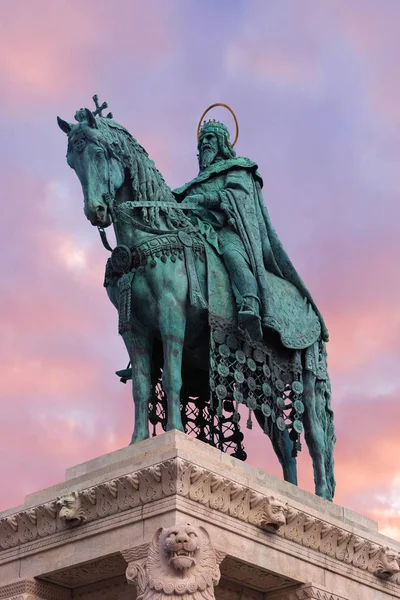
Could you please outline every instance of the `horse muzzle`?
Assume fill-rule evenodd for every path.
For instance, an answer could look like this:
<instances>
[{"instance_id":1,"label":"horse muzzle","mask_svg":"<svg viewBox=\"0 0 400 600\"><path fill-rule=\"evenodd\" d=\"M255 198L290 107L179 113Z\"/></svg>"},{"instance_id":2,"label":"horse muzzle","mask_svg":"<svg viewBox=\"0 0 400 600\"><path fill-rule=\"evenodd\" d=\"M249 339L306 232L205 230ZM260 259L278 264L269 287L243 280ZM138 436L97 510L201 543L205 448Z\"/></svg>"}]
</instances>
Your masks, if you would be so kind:
<instances>
[{"instance_id":1,"label":"horse muzzle","mask_svg":"<svg viewBox=\"0 0 400 600\"><path fill-rule=\"evenodd\" d=\"M85 213L88 219L93 226L108 227L112 222L111 214L107 206L99 205L90 211L86 209Z\"/></svg>"}]
</instances>

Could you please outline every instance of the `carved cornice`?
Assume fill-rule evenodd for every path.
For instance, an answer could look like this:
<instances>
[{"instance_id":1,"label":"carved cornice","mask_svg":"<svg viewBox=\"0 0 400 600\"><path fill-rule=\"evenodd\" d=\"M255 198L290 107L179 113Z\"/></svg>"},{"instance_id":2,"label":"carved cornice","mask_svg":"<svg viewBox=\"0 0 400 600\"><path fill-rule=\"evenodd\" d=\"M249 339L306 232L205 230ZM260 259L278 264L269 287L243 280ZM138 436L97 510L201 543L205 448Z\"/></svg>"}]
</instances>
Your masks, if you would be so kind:
<instances>
[{"instance_id":1,"label":"carved cornice","mask_svg":"<svg viewBox=\"0 0 400 600\"><path fill-rule=\"evenodd\" d=\"M260 493L183 459L177 457L156 465L122 476L27 510L0 519L0 549L7 550L73 528L159 500L176 495L186 498L234 518L321 553L348 565L371 573L383 579L390 579L392 583L400 584L399 567L399 553L311 515L288 504L270 495Z\"/></svg>"},{"instance_id":2,"label":"carved cornice","mask_svg":"<svg viewBox=\"0 0 400 600\"><path fill-rule=\"evenodd\" d=\"M33 580L20 580L10 583L0 588L0 600L69 600L71 597L71 591L57 586Z\"/></svg>"}]
</instances>

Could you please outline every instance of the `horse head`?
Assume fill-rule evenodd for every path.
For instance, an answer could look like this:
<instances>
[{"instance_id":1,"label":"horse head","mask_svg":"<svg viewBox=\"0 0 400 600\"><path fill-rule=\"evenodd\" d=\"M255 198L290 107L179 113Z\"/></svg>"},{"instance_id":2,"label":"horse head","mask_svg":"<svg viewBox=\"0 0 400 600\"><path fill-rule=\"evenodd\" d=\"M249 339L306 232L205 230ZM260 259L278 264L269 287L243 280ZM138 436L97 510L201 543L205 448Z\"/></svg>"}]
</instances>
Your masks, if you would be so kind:
<instances>
[{"instance_id":1,"label":"horse head","mask_svg":"<svg viewBox=\"0 0 400 600\"><path fill-rule=\"evenodd\" d=\"M67 162L77 175L82 187L84 199L84 213L93 226L106 227L112 223L112 211L116 193L123 185L125 176L123 164L111 153L111 148L107 138L108 127L104 122L110 119L96 118L89 109L82 109L76 113L77 124L72 124L57 117L58 125L68 136Z\"/></svg>"}]
</instances>

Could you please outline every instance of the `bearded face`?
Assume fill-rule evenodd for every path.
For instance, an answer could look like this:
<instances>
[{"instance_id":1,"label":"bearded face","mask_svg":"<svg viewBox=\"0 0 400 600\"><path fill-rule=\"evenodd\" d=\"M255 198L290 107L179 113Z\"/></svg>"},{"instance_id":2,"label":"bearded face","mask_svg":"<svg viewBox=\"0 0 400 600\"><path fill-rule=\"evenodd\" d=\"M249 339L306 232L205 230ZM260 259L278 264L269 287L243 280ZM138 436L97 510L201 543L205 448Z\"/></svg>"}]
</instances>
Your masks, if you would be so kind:
<instances>
[{"instance_id":1,"label":"bearded face","mask_svg":"<svg viewBox=\"0 0 400 600\"><path fill-rule=\"evenodd\" d=\"M217 136L212 132L207 133L201 138L199 150L199 157L200 169L202 170L206 168L212 164L218 155L219 151L219 147L218 140Z\"/></svg>"}]
</instances>

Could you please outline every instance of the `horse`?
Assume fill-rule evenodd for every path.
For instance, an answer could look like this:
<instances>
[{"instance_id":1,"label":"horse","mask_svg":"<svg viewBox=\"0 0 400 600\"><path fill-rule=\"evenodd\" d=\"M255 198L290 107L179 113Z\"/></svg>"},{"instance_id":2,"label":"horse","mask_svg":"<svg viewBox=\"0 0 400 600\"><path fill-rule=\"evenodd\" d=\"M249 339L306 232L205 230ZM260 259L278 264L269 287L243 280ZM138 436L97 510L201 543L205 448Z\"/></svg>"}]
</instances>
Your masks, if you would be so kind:
<instances>
[{"instance_id":1,"label":"horse","mask_svg":"<svg viewBox=\"0 0 400 600\"><path fill-rule=\"evenodd\" d=\"M152 392L151 385L154 343L161 342L163 355L162 386L167 398L167 417L166 430L183 430L180 403L183 363L202 369L206 379L209 371L207 292L207 263L200 259L204 242L195 235L191 220L182 209L146 151L125 128L109 117L96 116L88 109L82 109L76 114L77 123L73 124L58 118L58 125L68 137L67 161L80 180L84 199L84 212L88 220L104 234L104 227L113 226L117 244L111 258L113 265L108 277L106 272L106 290L111 301L119 311L120 332L128 352L132 368L132 389L134 401L134 427L131 444L149 438L148 410ZM333 499L334 485L332 450L334 441L329 381L323 385L313 372L304 367L302 377L304 388L303 396L305 437L313 463L316 494L329 500ZM297 486L297 468L288 431L278 432L276 426L271 432L265 427L266 417L258 410L254 410L257 421L270 436L275 452L282 467L285 480ZM116 276L115 272L122 264L122 271ZM220 268L225 269L221 260Z\"/></svg>"}]
</instances>

